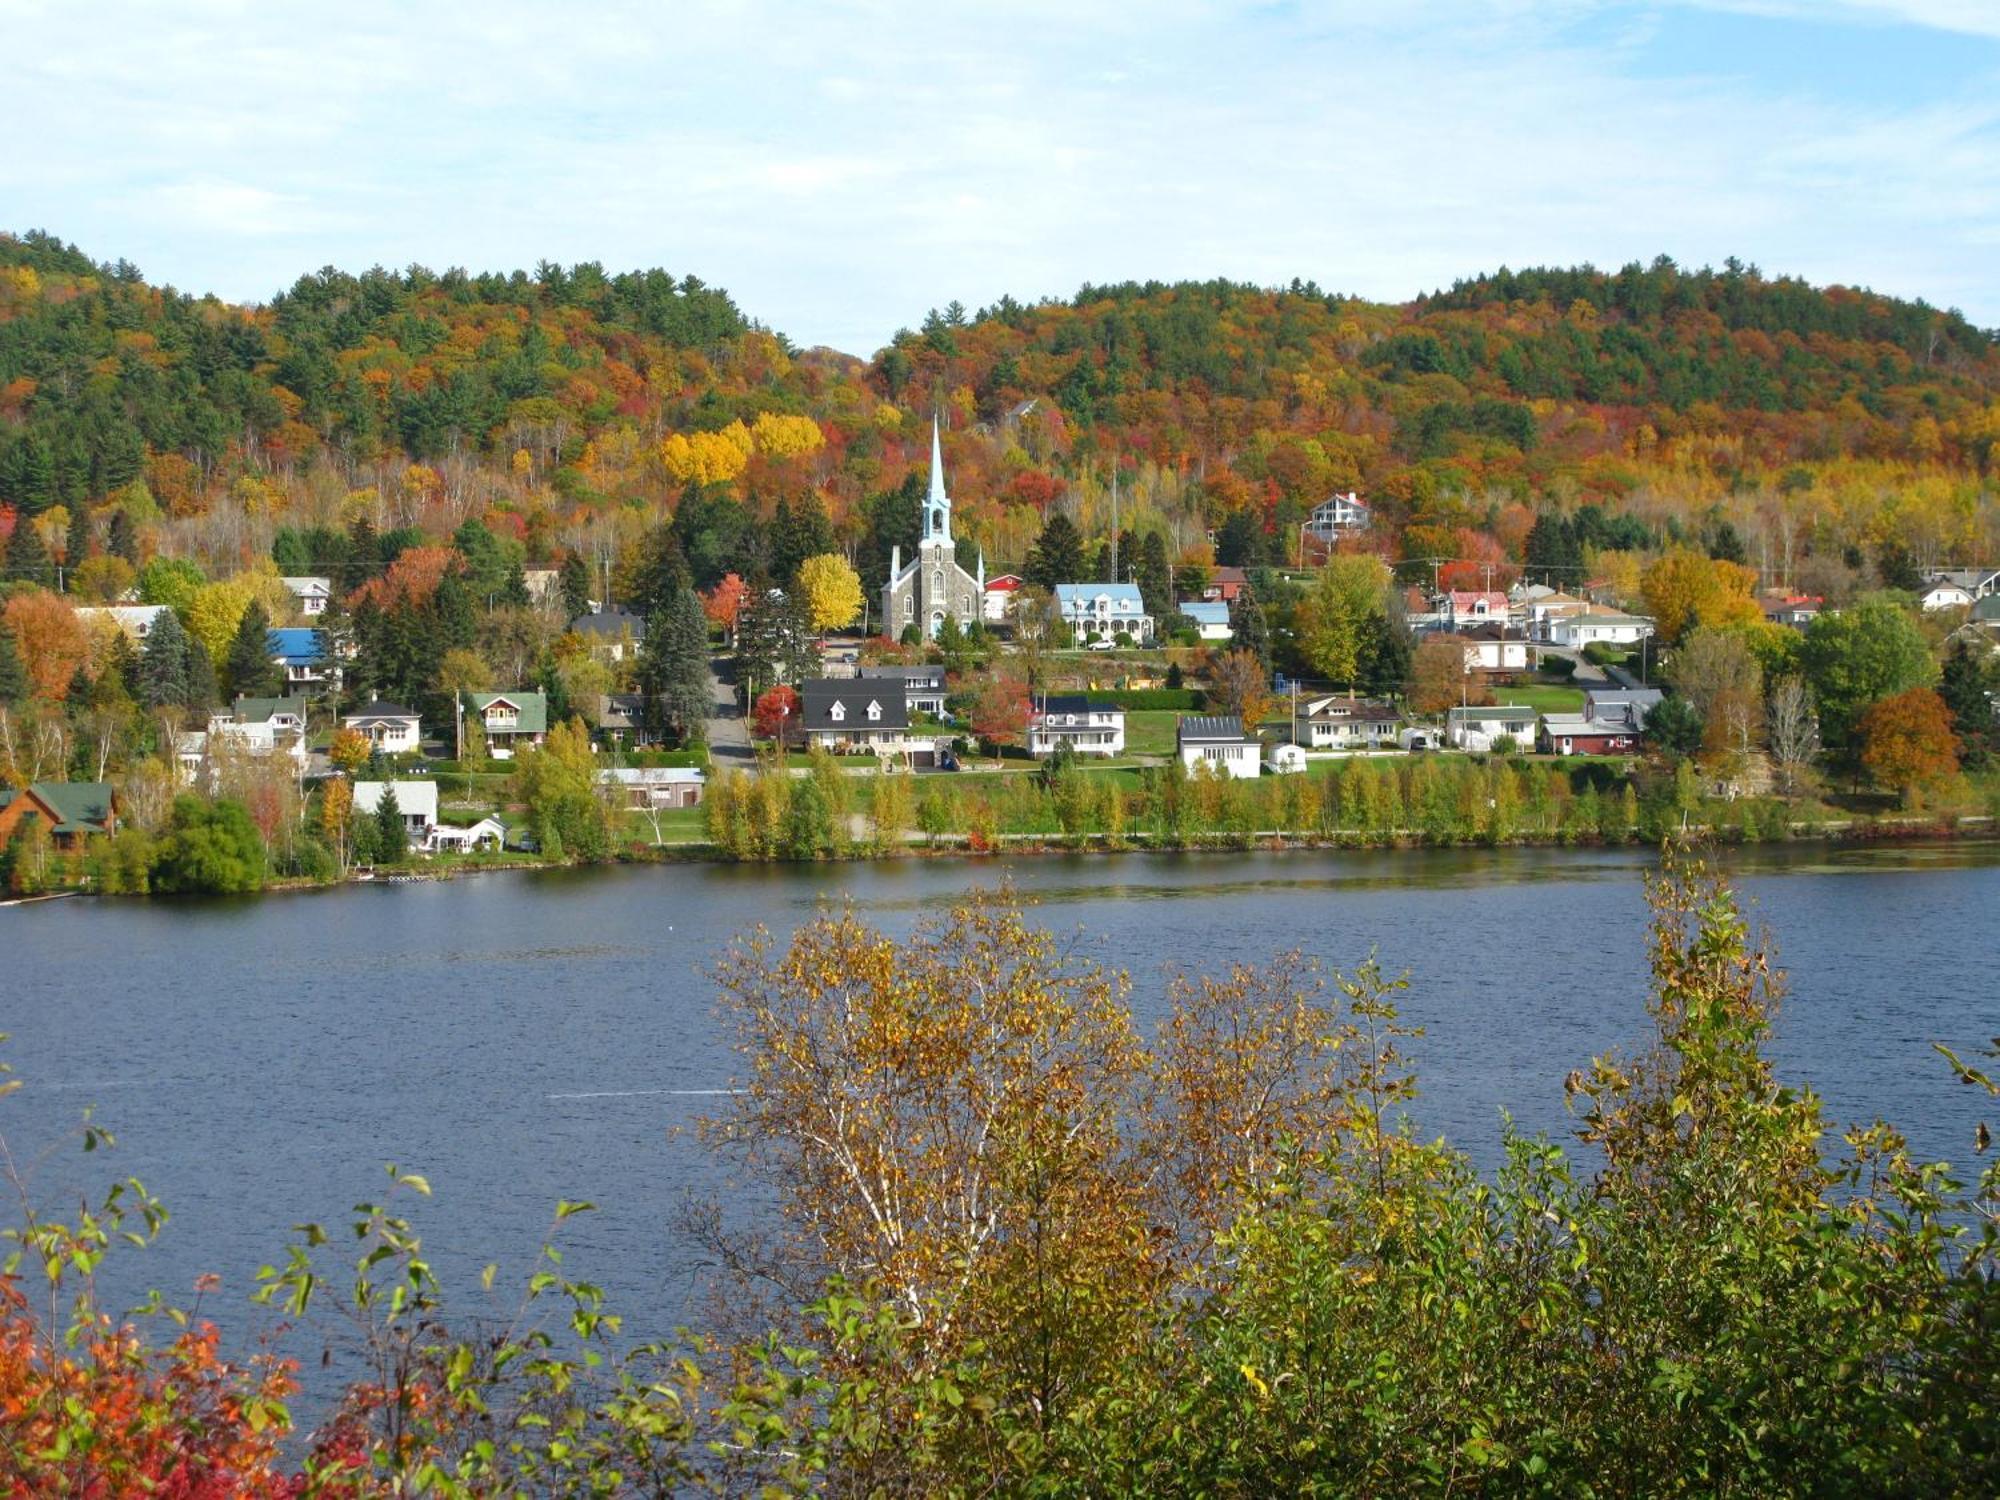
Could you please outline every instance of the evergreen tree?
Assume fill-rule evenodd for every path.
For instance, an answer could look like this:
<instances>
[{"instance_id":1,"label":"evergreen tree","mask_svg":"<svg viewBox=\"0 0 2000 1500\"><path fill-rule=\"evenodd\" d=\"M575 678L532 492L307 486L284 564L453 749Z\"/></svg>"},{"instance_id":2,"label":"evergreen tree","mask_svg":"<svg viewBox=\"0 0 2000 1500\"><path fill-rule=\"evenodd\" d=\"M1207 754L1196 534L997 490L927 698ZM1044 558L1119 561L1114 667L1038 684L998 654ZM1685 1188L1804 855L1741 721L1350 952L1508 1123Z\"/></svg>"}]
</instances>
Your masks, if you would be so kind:
<instances>
[{"instance_id":1,"label":"evergreen tree","mask_svg":"<svg viewBox=\"0 0 2000 1500\"><path fill-rule=\"evenodd\" d=\"M148 708L185 706L189 703L188 662L190 641L173 610L161 610L145 642L140 662L138 700Z\"/></svg>"},{"instance_id":2,"label":"evergreen tree","mask_svg":"<svg viewBox=\"0 0 2000 1500\"><path fill-rule=\"evenodd\" d=\"M498 596L498 603L504 606L518 608L528 608L532 602L526 583L524 568L517 559L511 566Z\"/></svg>"},{"instance_id":3,"label":"evergreen tree","mask_svg":"<svg viewBox=\"0 0 2000 1500\"><path fill-rule=\"evenodd\" d=\"M136 568L140 564L136 528L129 513L121 506L113 511L108 531L107 545L110 553L121 558Z\"/></svg>"},{"instance_id":4,"label":"evergreen tree","mask_svg":"<svg viewBox=\"0 0 2000 1500\"><path fill-rule=\"evenodd\" d=\"M206 647L189 635L186 640L184 681L186 685L186 706L199 712L215 707L220 700L217 679L213 661Z\"/></svg>"},{"instance_id":5,"label":"evergreen tree","mask_svg":"<svg viewBox=\"0 0 2000 1500\"><path fill-rule=\"evenodd\" d=\"M1259 518L1246 508L1231 511L1218 530L1216 540L1216 562L1226 566L1249 567L1262 562L1263 529Z\"/></svg>"},{"instance_id":6,"label":"evergreen tree","mask_svg":"<svg viewBox=\"0 0 2000 1500\"><path fill-rule=\"evenodd\" d=\"M0 707L17 707L27 699L28 678L12 631L0 625Z\"/></svg>"},{"instance_id":7,"label":"evergreen tree","mask_svg":"<svg viewBox=\"0 0 2000 1500\"><path fill-rule=\"evenodd\" d=\"M350 526L348 534L349 544L343 579L339 580L349 592L381 573L385 565L381 541L372 522L366 517L360 517Z\"/></svg>"},{"instance_id":8,"label":"evergreen tree","mask_svg":"<svg viewBox=\"0 0 2000 1500\"><path fill-rule=\"evenodd\" d=\"M439 660L450 650L470 648L477 634L477 615L473 593L467 582L456 569L448 569L440 580L430 605L431 640L426 654L432 663ZM420 678L426 674L420 668L417 674Z\"/></svg>"},{"instance_id":9,"label":"evergreen tree","mask_svg":"<svg viewBox=\"0 0 2000 1500\"><path fill-rule=\"evenodd\" d=\"M1721 520L1715 528L1707 545L1710 558L1743 565L1747 560L1747 551L1741 538L1733 524L1726 520Z\"/></svg>"},{"instance_id":10,"label":"evergreen tree","mask_svg":"<svg viewBox=\"0 0 2000 1500\"><path fill-rule=\"evenodd\" d=\"M705 738L705 724L711 701L707 622L698 597L691 588L683 589L668 608L648 621L646 642L640 657L639 676L645 726L654 733L670 732L685 745L699 743Z\"/></svg>"},{"instance_id":11,"label":"evergreen tree","mask_svg":"<svg viewBox=\"0 0 2000 1500\"><path fill-rule=\"evenodd\" d=\"M559 587L565 619L574 619L591 612L591 596L592 592L590 570L580 554L571 553L564 558L559 570Z\"/></svg>"},{"instance_id":12,"label":"evergreen tree","mask_svg":"<svg viewBox=\"0 0 2000 1500\"><path fill-rule=\"evenodd\" d=\"M17 516L13 533L6 552L4 575L6 580L33 583L46 588L54 588L56 581L55 565L36 528L25 513Z\"/></svg>"},{"instance_id":13,"label":"evergreen tree","mask_svg":"<svg viewBox=\"0 0 2000 1500\"><path fill-rule=\"evenodd\" d=\"M1240 590L1229 611L1233 648L1252 652L1268 674L1271 664L1271 642L1268 621L1253 591L1247 586Z\"/></svg>"},{"instance_id":14,"label":"evergreen tree","mask_svg":"<svg viewBox=\"0 0 2000 1500\"><path fill-rule=\"evenodd\" d=\"M1982 652L1976 652L1963 637L1955 642L1944 663L1937 692L1952 713L1954 731L1960 740L1967 761L1982 761L1999 735L2000 718L1996 718L1995 694L2000 691L2000 675L1989 665Z\"/></svg>"},{"instance_id":15,"label":"evergreen tree","mask_svg":"<svg viewBox=\"0 0 2000 1500\"><path fill-rule=\"evenodd\" d=\"M1163 626L1168 617L1177 613L1172 584L1172 576L1163 535L1157 531L1147 535L1141 547L1136 576L1146 612Z\"/></svg>"},{"instance_id":16,"label":"evergreen tree","mask_svg":"<svg viewBox=\"0 0 2000 1500\"><path fill-rule=\"evenodd\" d=\"M832 527L816 495L808 494L791 505L781 498L774 512L771 527L771 565L773 576L789 587L794 579L799 565L809 558L836 550Z\"/></svg>"},{"instance_id":17,"label":"evergreen tree","mask_svg":"<svg viewBox=\"0 0 2000 1500\"><path fill-rule=\"evenodd\" d=\"M1062 511L1052 511L1047 517L1024 570L1024 581L1041 588L1052 589L1061 584L1074 584L1086 579L1082 538L1074 522Z\"/></svg>"},{"instance_id":18,"label":"evergreen tree","mask_svg":"<svg viewBox=\"0 0 2000 1500\"><path fill-rule=\"evenodd\" d=\"M71 512L65 545L64 559L66 568L72 570L89 556L93 532L90 506L79 502Z\"/></svg>"},{"instance_id":19,"label":"evergreen tree","mask_svg":"<svg viewBox=\"0 0 2000 1500\"><path fill-rule=\"evenodd\" d=\"M374 857L380 863L397 863L409 853L408 831L396 795L393 783L385 783L373 817L374 829Z\"/></svg>"},{"instance_id":20,"label":"evergreen tree","mask_svg":"<svg viewBox=\"0 0 2000 1500\"><path fill-rule=\"evenodd\" d=\"M506 583L509 571L509 558L499 539L477 517L468 517L453 534L453 545L464 561L467 587L474 600L482 604L496 598Z\"/></svg>"},{"instance_id":21,"label":"evergreen tree","mask_svg":"<svg viewBox=\"0 0 2000 1500\"><path fill-rule=\"evenodd\" d=\"M283 673L271 655L269 615L261 602L253 601L246 609L226 654L224 676L226 690L230 698L241 696L274 696L282 691Z\"/></svg>"},{"instance_id":22,"label":"evergreen tree","mask_svg":"<svg viewBox=\"0 0 2000 1500\"><path fill-rule=\"evenodd\" d=\"M287 577L308 576L312 574L312 558L307 540L302 532L294 527L281 527L273 539L272 558L280 574Z\"/></svg>"},{"instance_id":23,"label":"evergreen tree","mask_svg":"<svg viewBox=\"0 0 2000 1500\"><path fill-rule=\"evenodd\" d=\"M691 576L670 524L662 523L649 529L641 539L638 560L632 574L628 598L619 602L646 619L670 611L679 593L691 587Z\"/></svg>"},{"instance_id":24,"label":"evergreen tree","mask_svg":"<svg viewBox=\"0 0 2000 1500\"><path fill-rule=\"evenodd\" d=\"M1409 679L1414 661L1414 639L1398 610L1394 619L1387 613L1370 614L1363 622L1358 657L1358 678L1363 691L1375 696L1385 696L1398 692Z\"/></svg>"}]
</instances>

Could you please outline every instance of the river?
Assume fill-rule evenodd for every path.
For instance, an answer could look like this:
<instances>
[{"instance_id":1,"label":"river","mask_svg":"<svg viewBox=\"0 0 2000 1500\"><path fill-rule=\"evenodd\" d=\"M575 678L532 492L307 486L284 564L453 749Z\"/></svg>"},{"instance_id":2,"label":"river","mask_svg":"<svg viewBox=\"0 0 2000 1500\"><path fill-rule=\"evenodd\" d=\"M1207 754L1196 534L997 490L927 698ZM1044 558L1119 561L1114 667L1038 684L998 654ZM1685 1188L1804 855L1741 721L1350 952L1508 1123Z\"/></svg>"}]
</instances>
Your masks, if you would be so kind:
<instances>
[{"instance_id":1,"label":"river","mask_svg":"<svg viewBox=\"0 0 2000 1500\"><path fill-rule=\"evenodd\" d=\"M1508 850L1145 855L860 863L797 869L702 864L532 873L211 902L63 901L0 911L0 1029L23 1089L0 1103L0 1124L18 1161L32 1161L90 1106L120 1140L105 1157L60 1150L38 1168L37 1199L62 1210L80 1185L135 1174L167 1203L174 1218L156 1248L113 1260L106 1287L118 1298L155 1285L185 1302L198 1273L221 1275L220 1310L239 1306L259 1265L279 1258L289 1225L329 1220L381 1190L387 1160L426 1174L436 1193L415 1215L447 1283L468 1289L489 1259L516 1270L538 1245L559 1197L601 1206L563 1227L571 1271L602 1283L636 1334L659 1334L701 1317L697 1256L671 1224L684 1193L728 1191L684 1127L731 1081L706 969L731 935L760 922L781 933L832 899L895 931L1005 877L1040 904L1038 919L1132 974L1141 1018L1158 1014L1163 963L1215 966L1296 945L1342 966L1378 950L1386 967L1410 971L1405 1018L1427 1030L1410 1048L1422 1076L1416 1123L1492 1162L1504 1108L1527 1130L1566 1131L1561 1078L1593 1054L1643 1037L1645 855L1632 851ZM1819 1089L1835 1122L1885 1116L1908 1131L1918 1151L1969 1165L1981 1098L1955 1081L1931 1043L1973 1048L2000 1029L2000 844L1895 848L1763 848L1725 855L1792 977L1774 1048L1783 1075Z\"/></svg>"}]
</instances>

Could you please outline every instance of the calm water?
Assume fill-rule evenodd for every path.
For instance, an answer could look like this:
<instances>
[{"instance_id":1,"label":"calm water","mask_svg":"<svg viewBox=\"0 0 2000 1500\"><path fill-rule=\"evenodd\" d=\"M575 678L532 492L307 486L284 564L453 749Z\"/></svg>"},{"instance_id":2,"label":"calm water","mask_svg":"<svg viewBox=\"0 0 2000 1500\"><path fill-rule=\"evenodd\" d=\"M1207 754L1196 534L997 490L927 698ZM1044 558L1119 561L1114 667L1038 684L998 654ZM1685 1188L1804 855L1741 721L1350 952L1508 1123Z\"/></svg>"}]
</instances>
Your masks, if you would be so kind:
<instances>
[{"instance_id":1,"label":"calm water","mask_svg":"<svg viewBox=\"0 0 2000 1500\"><path fill-rule=\"evenodd\" d=\"M1413 979L1405 1015L1428 1030L1412 1047L1424 1078L1417 1122L1491 1161L1504 1107L1528 1130L1565 1131L1560 1078L1594 1053L1639 1038L1643 1028L1642 856L1626 852L1444 851L912 862L784 870L693 866L483 878L207 904L67 901L0 911L0 1029L24 1089L0 1104L0 1126L19 1160L59 1136L88 1104L121 1139L108 1159L62 1150L41 1166L37 1197L48 1204L112 1171L140 1176L175 1216L162 1243L109 1278L117 1296L155 1285L185 1298L197 1273L220 1272L228 1309L299 1220L331 1221L382 1187L385 1160L426 1173L436 1193L418 1220L449 1284L467 1288L488 1259L514 1268L535 1251L558 1197L591 1199L603 1209L564 1226L570 1269L604 1284L636 1333L663 1333L700 1315L695 1255L671 1227L679 1198L718 1181L684 1126L731 1080L704 970L730 935L760 922L782 933L832 897L899 932L964 891L1011 879L1041 903L1040 919L1133 974L1141 1014L1157 1012L1162 964L1219 965L1297 945L1344 966L1375 950ZM1930 1043L1973 1046L2000 1030L2000 847L1965 845L1898 850L1752 851L1732 860L1793 977L1775 1048L1786 1077L1813 1083L1838 1121L1884 1115L1909 1130L1919 1151L1967 1163L1980 1100L1953 1080Z\"/></svg>"}]
</instances>

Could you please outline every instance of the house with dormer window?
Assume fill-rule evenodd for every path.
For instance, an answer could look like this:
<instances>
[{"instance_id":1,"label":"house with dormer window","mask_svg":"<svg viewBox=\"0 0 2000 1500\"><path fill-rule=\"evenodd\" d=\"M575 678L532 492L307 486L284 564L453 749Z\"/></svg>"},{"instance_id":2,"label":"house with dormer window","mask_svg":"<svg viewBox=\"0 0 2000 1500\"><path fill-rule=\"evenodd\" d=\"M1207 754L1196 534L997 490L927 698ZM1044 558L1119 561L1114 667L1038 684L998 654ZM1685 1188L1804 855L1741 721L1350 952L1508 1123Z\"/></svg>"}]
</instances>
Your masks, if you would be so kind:
<instances>
[{"instance_id":1,"label":"house with dormer window","mask_svg":"<svg viewBox=\"0 0 2000 1500\"><path fill-rule=\"evenodd\" d=\"M860 679L811 679L801 684L797 734L806 746L843 754L859 751L897 751L907 747L909 714L901 682L865 678Z\"/></svg>"}]
</instances>

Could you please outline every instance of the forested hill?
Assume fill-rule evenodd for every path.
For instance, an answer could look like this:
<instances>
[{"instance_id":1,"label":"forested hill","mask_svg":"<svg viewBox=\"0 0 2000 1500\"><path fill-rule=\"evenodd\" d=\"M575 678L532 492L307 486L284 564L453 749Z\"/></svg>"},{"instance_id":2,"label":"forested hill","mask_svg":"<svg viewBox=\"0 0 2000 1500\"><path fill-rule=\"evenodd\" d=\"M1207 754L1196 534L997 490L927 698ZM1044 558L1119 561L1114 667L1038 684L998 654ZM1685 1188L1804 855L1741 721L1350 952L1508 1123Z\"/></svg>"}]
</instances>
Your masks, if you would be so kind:
<instances>
[{"instance_id":1,"label":"forested hill","mask_svg":"<svg viewBox=\"0 0 2000 1500\"><path fill-rule=\"evenodd\" d=\"M533 562L627 537L695 493L752 524L782 501L815 500L871 573L908 521L899 491L927 455L928 413L941 410L960 532L998 563L1019 562L1052 504L1102 536L1113 467L1122 475L1119 523L1199 557L1218 536L1230 558L1287 552L1309 507L1335 490L1361 490L1381 521L1370 544L1396 554L1516 559L1537 509L1629 517L1625 541L1713 537L1723 527L1794 564L1812 554L1848 560L1891 540L1929 561L1967 558L1994 545L1990 480L2000 439L2000 343L1954 313L1843 288L1817 288L1736 266L1500 271L1398 307L1364 302L1299 282L1278 291L1225 282L1086 286L1072 300L935 311L868 361L797 349L693 276L548 265L504 275L320 271L254 308L151 286L127 263L100 265L50 236L0 236L0 530L60 506L88 547L112 507L125 509L159 551L260 556L278 526L355 520L447 532L469 515L522 539ZM756 560L723 541L707 550L712 568Z\"/></svg>"}]
</instances>

